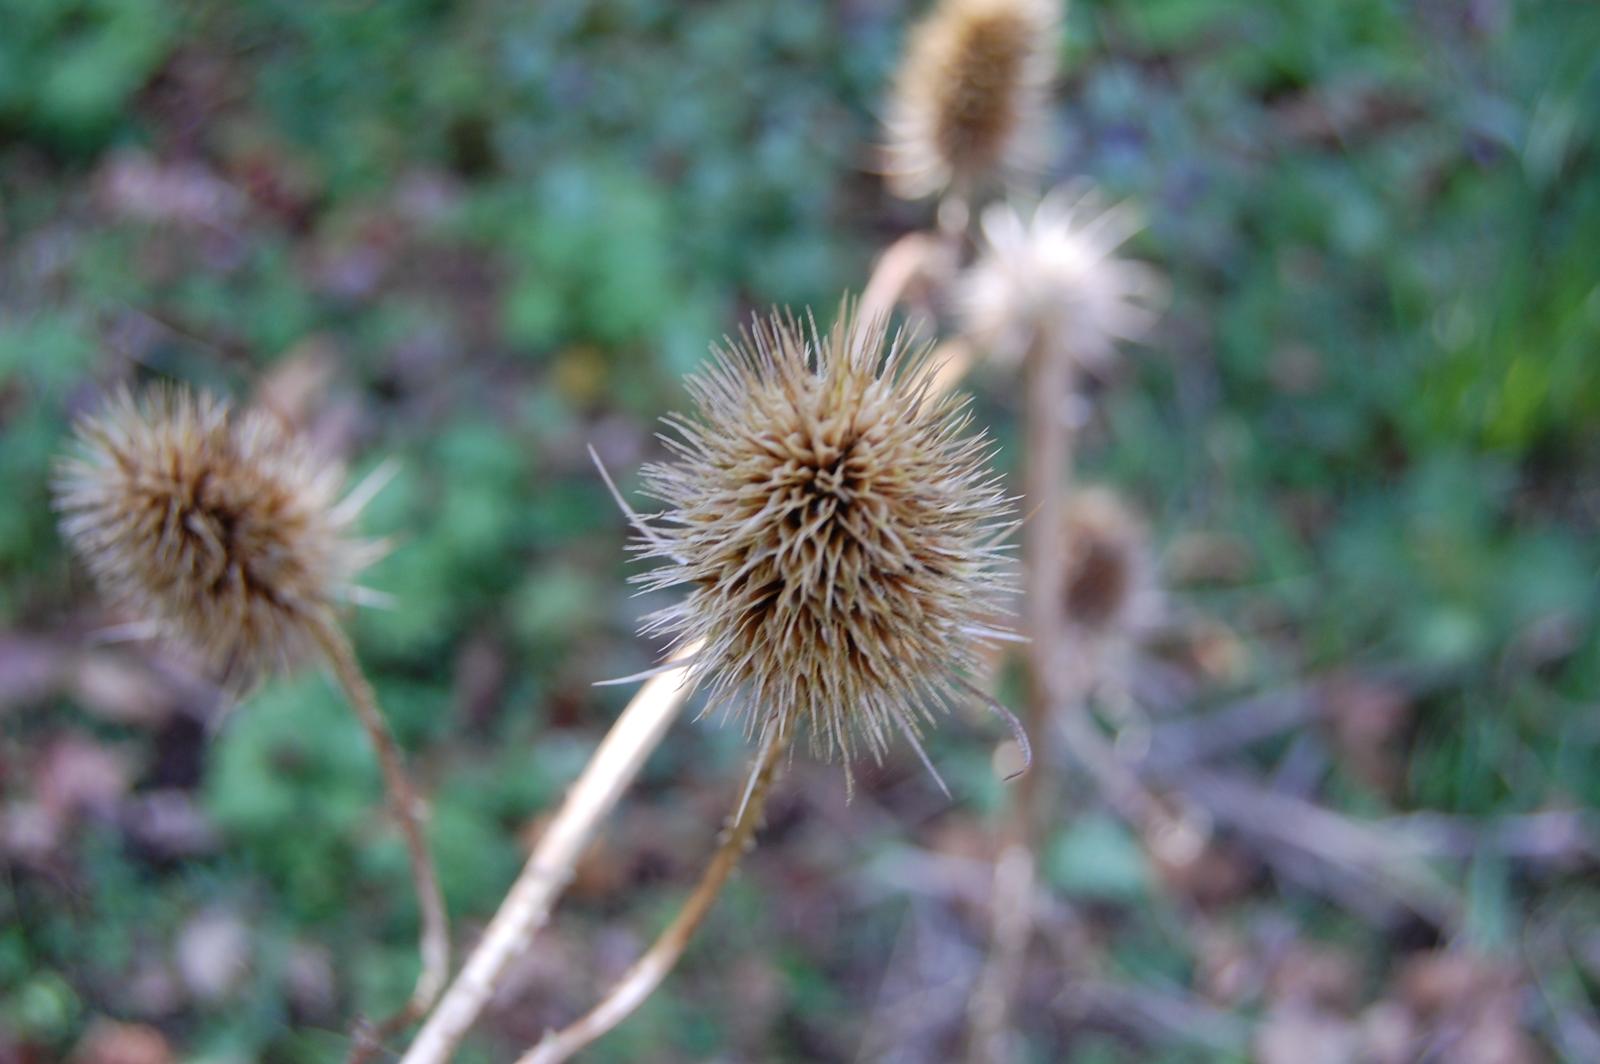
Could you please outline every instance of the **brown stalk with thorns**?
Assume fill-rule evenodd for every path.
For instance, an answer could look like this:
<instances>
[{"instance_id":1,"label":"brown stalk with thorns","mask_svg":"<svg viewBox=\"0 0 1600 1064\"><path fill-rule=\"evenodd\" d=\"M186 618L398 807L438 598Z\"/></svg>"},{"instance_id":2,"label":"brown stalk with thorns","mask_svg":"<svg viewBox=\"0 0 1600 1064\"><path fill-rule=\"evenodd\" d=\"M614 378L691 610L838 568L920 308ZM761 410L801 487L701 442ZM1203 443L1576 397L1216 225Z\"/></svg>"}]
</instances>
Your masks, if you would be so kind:
<instances>
[{"instance_id":1,"label":"brown stalk with thorns","mask_svg":"<svg viewBox=\"0 0 1600 1064\"><path fill-rule=\"evenodd\" d=\"M60 462L54 490L64 534L102 591L137 617L137 629L193 647L218 672L226 690L240 697L269 675L293 669L319 654L331 669L378 754L390 809L404 834L421 914L421 968L411 996L399 1014L371 1028L362 1024L353 1058L366 1056L375 1040L427 1011L448 975L449 931L437 877L423 834L423 810L378 703L337 617L343 608L373 597L354 582L361 571L384 553L384 543L356 537L353 523L384 478L376 475L342 498L344 471L321 458L271 414L258 410L238 413L221 399L157 385L139 396L120 391L99 413L78 422L75 453Z\"/></svg>"}]
</instances>

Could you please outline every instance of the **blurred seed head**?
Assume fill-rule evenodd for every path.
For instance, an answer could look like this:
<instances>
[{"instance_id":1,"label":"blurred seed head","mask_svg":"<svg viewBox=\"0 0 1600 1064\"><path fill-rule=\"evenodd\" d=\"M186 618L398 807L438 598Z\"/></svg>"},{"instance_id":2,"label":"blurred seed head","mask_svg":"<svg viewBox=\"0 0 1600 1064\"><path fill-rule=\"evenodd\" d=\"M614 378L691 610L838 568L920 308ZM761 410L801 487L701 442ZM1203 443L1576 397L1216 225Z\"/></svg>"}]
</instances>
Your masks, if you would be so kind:
<instances>
[{"instance_id":1,"label":"blurred seed head","mask_svg":"<svg viewBox=\"0 0 1600 1064\"><path fill-rule=\"evenodd\" d=\"M931 391L928 352L887 336L885 322L858 319L847 304L829 333L776 313L714 353L712 365L687 380L696 415L671 418L673 461L644 469L645 491L665 506L660 533L648 535L640 550L661 565L641 578L647 589L686 587L685 599L647 619L646 632L670 632L681 646L704 641L691 666L691 681L707 685L711 707L739 705L748 731L764 735L805 725L815 751L852 757L857 736L879 757L897 729L915 742L920 723L954 694L955 673L970 667L998 611L1003 555L992 543L1010 507L987 463L992 450L984 436L971 433L964 401Z\"/></svg>"},{"instance_id":2,"label":"blurred seed head","mask_svg":"<svg viewBox=\"0 0 1600 1064\"><path fill-rule=\"evenodd\" d=\"M1103 369L1114 356L1116 342L1141 339L1153 324L1164 287L1158 275L1147 265L1117 256L1117 251L1140 227L1128 204L1107 207L1091 187L1057 189L1044 199L1027 221L1011 205L995 204L983 213L982 226L987 247L980 261L968 272L960 297L966 330L975 342L999 362L1021 362L1038 337L1063 346L1067 354L1090 372Z\"/></svg>"},{"instance_id":3,"label":"blurred seed head","mask_svg":"<svg viewBox=\"0 0 1600 1064\"><path fill-rule=\"evenodd\" d=\"M1091 486L1074 492L1064 510L1062 531L1066 573L1063 605L1066 618L1075 628L1095 635L1129 634L1140 628L1151 612L1156 585L1152 555L1146 528L1113 491Z\"/></svg>"},{"instance_id":4,"label":"blurred seed head","mask_svg":"<svg viewBox=\"0 0 1600 1064\"><path fill-rule=\"evenodd\" d=\"M1048 91L1055 72L1057 0L942 0L932 13L912 31L888 108L885 171L892 193L913 200L951 189L966 194L993 180L1042 169Z\"/></svg>"},{"instance_id":5,"label":"blurred seed head","mask_svg":"<svg viewBox=\"0 0 1600 1064\"><path fill-rule=\"evenodd\" d=\"M137 397L125 390L76 426L76 451L60 462L54 487L64 535L104 592L167 636L197 648L229 684L244 686L271 670L290 667L310 650L314 624L329 610L355 598L354 576L382 553L382 544L354 538L351 528L362 501L354 495L341 505L343 470L315 454L273 416L261 410L235 414L224 400L158 385Z\"/></svg>"}]
</instances>

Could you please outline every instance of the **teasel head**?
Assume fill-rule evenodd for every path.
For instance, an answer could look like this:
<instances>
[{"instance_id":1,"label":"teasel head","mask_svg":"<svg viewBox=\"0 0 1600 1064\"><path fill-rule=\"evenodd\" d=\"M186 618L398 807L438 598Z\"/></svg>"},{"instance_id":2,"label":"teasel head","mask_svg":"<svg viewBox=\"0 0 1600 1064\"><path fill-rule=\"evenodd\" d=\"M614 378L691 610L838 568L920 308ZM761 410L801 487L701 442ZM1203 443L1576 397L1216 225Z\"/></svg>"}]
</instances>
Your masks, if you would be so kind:
<instances>
[{"instance_id":1,"label":"teasel head","mask_svg":"<svg viewBox=\"0 0 1600 1064\"><path fill-rule=\"evenodd\" d=\"M1056 344L1085 372L1102 372L1113 359L1117 343L1142 339L1154 323L1165 285L1150 266L1118 255L1119 248L1141 227L1129 204L1107 206L1091 185L1057 188L1039 204L1029 219L1005 203L992 205L982 216L985 251L963 281L959 298L966 333L976 345L1000 363L1020 363L1037 343Z\"/></svg>"},{"instance_id":2,"label":"teasel head","mask_svg":"<svg viewBox=\"0 0 1600 1064\"><path fill-rule=\"evenodd\" d=\"M993 448L971 425L964 401L934 391L926 349L888 335L885 321L860 319L846 302L829 332L777 312L713 352L712 365L687 380L695 415L670 418L672 460L643 470L644 490L665 508L639 548L660 565L640 578L647 589L683 588L686 597L646 619L646 631L671 633L681 648L698 645L689 665L691 681L708 690L708 708L736 707L750 731L766 739L808 729L813 750L852 758L859 739L879 758L898 730L916 744L921 725L968 686L961 678L985 641L1005 635L994 628L1005 586L1003 549L995 545L1011 507L988 463Z\"/></svg>"},{"instance_id":3,"label":"teasel head","mask_svg":"<svg viewBox=\"0 0 1600 1064\"><path fill-rule=\"evenodd\" d=\"M1065 572L1062 606L1067 623L1078 633L1092 637L1132 636L1147 628L1159 609L1154 560L1146 527L1114 491L1103 487L1088 487L1075 490L1064 510L1061 530Z\"/></svg>"},{"instance_id":4,"label":"teasel head","mask_svg":"<svg viewBox=\"0 0 1600 1064\"><path fill-rule=\"evenodd\" d=\"M941 0L933 12L912 31L888 107L885 171L890 190L902 198L917 199L949 190L959 195L972 195L984 185L1042 169L1048 94L1055 70L1057 0Z\"/></svg>"},{"instance_id":5,"label":"teasel head","mask_svg":"<svg viewBox=\"0 0 1600 1064\"><path fill-rule=\"evenodd\" d=\"M126 389L76 425L76 449L59 463L53 490L65 537L103 592L133 613L139 625L198 650L228 686L243 689L273 671L293 666L313 649L317 625L326 623L331 611L363 597L354 582L358 572L382 554L383 544L355 537L352 524L377 481L371 480L342 501L343 470L317 455L274 416L264 411L235 412L224 400L158 384L136 397Z\"/></svg>"}]
</instances>

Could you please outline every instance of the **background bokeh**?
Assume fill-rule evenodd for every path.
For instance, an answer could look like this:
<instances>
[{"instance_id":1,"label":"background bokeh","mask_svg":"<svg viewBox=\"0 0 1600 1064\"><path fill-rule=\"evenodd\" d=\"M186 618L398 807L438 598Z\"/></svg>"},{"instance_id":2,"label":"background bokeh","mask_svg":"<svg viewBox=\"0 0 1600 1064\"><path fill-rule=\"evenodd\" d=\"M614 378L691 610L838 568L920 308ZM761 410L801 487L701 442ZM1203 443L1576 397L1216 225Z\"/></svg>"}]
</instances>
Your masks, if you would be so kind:
<instances>
[{"instance_id":1,"label":"background bokeh","mask_svg":"<svg viewBox=\"0 0 1600 1064\"><path fill-rule=\"evenodd\" d=\"M590 683L647 667L658 649L636 638L623 522L586 458L592 442L626 486L708 343L770 303L829 311L893 236L927 222L928 208L891 201L871 171L882 102L907 24L921 8L897 2L282 0L6 0L0 20L0 819L0 1062L334 1061L350 1016L399 1002L413 977L415 916L401 842L382 816L376 766L351 715L320 675L275 683L230 712L178 652L90 642L111 617L64 554L48 504L48 470L72 420L118 381L167 376L276 405L359 472L393 455L402 469L365 522L397 545L369 580L396 604L355 618L356 641L433 804L432 834L461 943L492 911L539 826L629 692ZM1600 895L1591 809L1600 801L1600 542L1600 7L1558 0L1075 0L1064 24L1052 180L1088 174L1148 218L1132 249L1171 278L1162 327L1099 392L1080 458L1085 477L1121 488L1154 527L1171 617L1101 708L1111 724L1147 743L1214 824L1206 846L1180 860L1130 829L1068 765L1043 861L1047 912L1017 1004L1030 1061L1356 1060L1388 1028L1426 1032L1392 1060L1600 1060ZM859 772L848 806L840 767L796 759L755 854L666 988L586 1060L950 1060L988 932L983 901L1004 790L990 762L999 730L977 714L949 721L929 748L955 795L947 802L906 752ZM497 1061L580 1008L635 955L697 873L748 756L737 730L685 719L664 745L463 1059ZM1015 380L981 368L970 383L1014 470Z\"/></svg>"}]
</instances>

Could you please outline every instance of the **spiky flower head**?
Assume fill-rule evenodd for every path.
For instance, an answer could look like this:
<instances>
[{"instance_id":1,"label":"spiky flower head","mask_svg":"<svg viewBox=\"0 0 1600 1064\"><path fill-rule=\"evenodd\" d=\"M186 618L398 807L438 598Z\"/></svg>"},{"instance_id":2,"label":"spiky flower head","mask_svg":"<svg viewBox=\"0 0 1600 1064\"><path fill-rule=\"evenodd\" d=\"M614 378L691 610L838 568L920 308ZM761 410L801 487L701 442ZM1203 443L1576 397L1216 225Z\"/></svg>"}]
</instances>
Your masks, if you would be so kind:
<instances>
[{"instance_id":1,"label":"spiky flower head","mask_svg":"<svg viewBox=\"0 0 1600 1064\"><path fill-rule=\"evenodd\" d=\"M361 505L360 490L341 503L343 470L318 455L267 411L234 412L224 400L158 385L137 397L125 389L76 426L76 452L60 462L54 488L65 537L103 591L160 634L193 646L232 684L246 685L267 671L292 665L310 649L317 624L335 607L356 597L355 574L379 555L382 545L353 537L351 525Z\"/></svg>"},{"instance_id":2,"label":"spiky flower head","mask_svg":"<svg viewBox=\"0 0 1600 1064\"><path fill-rule=\"evenodd\" d=\"M1156 583L1148 536L1143 524L1112 490L1100 487L1079 488L1069 500L1063 514L1063 551L1066 562L1063 608L1067 620L1078 630L1098 635L1131 634L1143 626L1153 612Z\"/></svg>"},{"instance_id":3,"label":"spiky flower head","mask_svg":"<svg viewBox=\"0 0 1600 1064\"><path fill-rule=\"evenodd\" d=\"M891 192L906 199L917 199L949 189L968 195L994 180L1042 169L1047 95L1055 70L1057 7L1055 0L943 0L911 34L888 107L885 171Z\"/></svg>"},{"instance_id":4,"label":"spiky flower head","mask_svg":"<svg viewBox=\"0 0 1600 1064\"><path fill-rule=\"evenodd\" d=\"M641 578L648 589L686 587L686 598L647 619L646 630L672 633L681 647L700 644L690 667L692 682L706 685L710 707L739 705L749 730L767 736L806 726L814 751L852 755L857 736L879 757L897 729L915 741L921 721L956 693L959 672L970 667L996 616L1003 555L991 543L1010 507L987 463L991 445L971 428L963 400L934 392L928 351L888 337L884 321L859 319L846 304L828 333L775 313L714 353L712 364L686 381L696 416L668 418L674 460L644 469L644 489L667 509L640 549L661 565Z\"/></svg>"},{"instance_id":5,"label":"spiky flower head","mask_svg":"<svg viewBox=\"0 0 1600 1064\"><path fill-rule=\"evenodd\" d=\"M1085 370L1102 370L1114 355L1116 342L1141 339L1154 322L1163 284L1151 266L1118 256L1118 249L1140 228L1133 209L1126 203L1107 207L1092 186L1063 187L1046 196L1027 221L1010 205L995 204L983 213L982 226L987 248L966 278L960 296L967 334L994 358L1003 362L1019 362L1040 336L1062 347Z\"/></svg>"}]
</instances>

